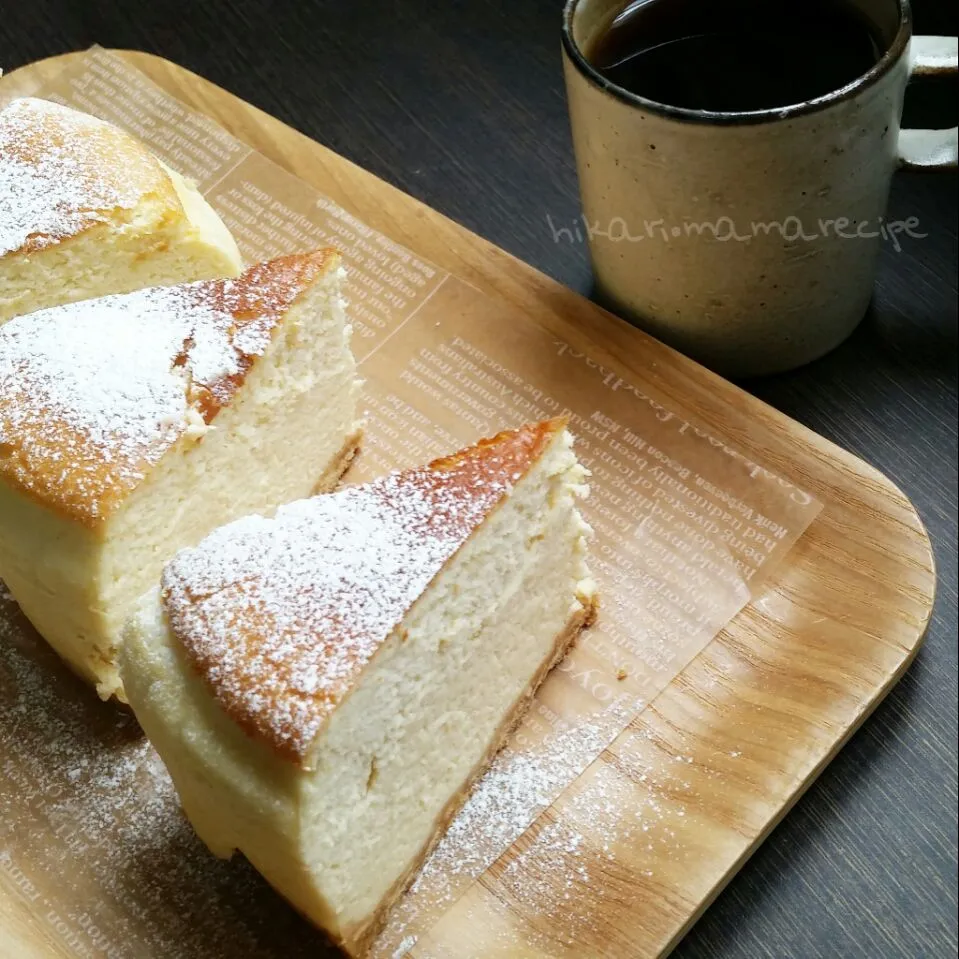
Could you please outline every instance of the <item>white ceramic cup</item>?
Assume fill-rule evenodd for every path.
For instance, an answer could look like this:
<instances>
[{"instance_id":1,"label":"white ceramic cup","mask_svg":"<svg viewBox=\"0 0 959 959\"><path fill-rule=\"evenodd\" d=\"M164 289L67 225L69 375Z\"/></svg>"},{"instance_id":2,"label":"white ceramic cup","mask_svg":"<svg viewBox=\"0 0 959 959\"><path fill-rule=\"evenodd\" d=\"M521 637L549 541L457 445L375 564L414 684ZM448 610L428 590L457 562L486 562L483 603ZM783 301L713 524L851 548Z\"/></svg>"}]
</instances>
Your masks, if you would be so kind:
<instances>
[{"instance_id":1,"label":"white ceramic cup","mask_svg":"<svg viewBox=\"0 0 959 959\"><path fill-rule=\"evenodd\" d=\"M717 113L678 108L645 99L609 82L586 58L591 45L624 6L624 0L568 0L563 27L564 66L584 216L574 232L588 238L597 288L611 306L666 342L730 376L762 375L794 368L825 354L846 338L865 314L873 291L877 255L882 242L903 243L902 231L918 238L923 226L914 217L895 223L884 220L891 178L896 169L956 168L957 130L900 130L904 91L912 76L957 72L957 39L913 36L909 0L851 0L875 25L888 50L873 69L844 88L805 103L749 113ZM575 230L552 225L558 240Z\"/></svg>"}]
</instances>

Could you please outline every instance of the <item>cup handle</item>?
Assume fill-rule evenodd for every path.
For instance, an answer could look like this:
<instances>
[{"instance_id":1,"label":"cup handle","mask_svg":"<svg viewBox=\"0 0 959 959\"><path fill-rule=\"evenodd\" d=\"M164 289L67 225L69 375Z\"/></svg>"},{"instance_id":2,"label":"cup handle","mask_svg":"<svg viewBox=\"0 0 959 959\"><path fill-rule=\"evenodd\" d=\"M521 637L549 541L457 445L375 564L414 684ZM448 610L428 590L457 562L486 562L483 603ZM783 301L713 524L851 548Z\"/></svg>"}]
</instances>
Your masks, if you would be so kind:
<instances>
[{"instance_id":1,"label":"cup handle","mask_svg":"<svg viewBox=\"0 0 959 959\"><path fill-rule=\"evenodd\" d=\"M955 170L959 161L959 128L937 130L907 129L901 130L898 146L899 168L907 170ZM912 38L910 47L909 80L918 77L955 75L959 69L959 43L955 37L917 36Z\"/></svg>"}]
</instances>

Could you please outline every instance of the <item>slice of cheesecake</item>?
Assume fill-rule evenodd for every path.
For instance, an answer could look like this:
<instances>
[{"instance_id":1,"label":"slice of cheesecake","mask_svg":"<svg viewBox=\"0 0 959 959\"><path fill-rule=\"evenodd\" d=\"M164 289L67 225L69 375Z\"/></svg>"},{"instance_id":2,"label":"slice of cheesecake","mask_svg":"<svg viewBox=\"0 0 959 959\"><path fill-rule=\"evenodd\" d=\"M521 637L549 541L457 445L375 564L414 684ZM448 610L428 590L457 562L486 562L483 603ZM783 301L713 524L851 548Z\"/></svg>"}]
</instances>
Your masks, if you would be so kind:
<instances>
[{"instance_id":1,"label":"slice of cheesecake","mask_svg":"<svg viewBox=\"0 0 959 959\"><path fill-rule=\"evenodd\" d=\"M543 678L594 613L594 592L585 562L589 530L577 510L587 472L577 463L563 419L512 430L424 467L282 507L273 518L250 517L228 525L174 558L164 571L162 587L145 596L126 630L120 665L132 707L171 772L187 814L212 852L224 857L239 849L284 896L354 954L362 952L476 778L499 748Z\"/></svg>"},{"instance_id":2,"label":"slice of cheesecake","mask_svg":"<svg viewBox=\"0 0 959 959\"><path fill-rule=\"evenodd\" d=\"M0 324L15 315L86 298L202 279L237 275L242 267L236 242L213 209L192 185L164 165L135 138L106 122L49 101L23 97L0 109Z\"/></svg>"},{"instance_id":3,"label":"slice of cheesecake","mask_svg":"<svg viewBox=\"0 0 959 959\"><path fill-rule=\"evenodd\" d=\"M227 521L335 486L358 442L356 372L341 292L342 267L334 250L281 258L252 267L236 279L203 281L74 303L16 318L0 328L0 576L35 627L77 672L96 684L102 696L123 695L114 661L121 628L139 596L158 582L164 562Z\"/></svg>"}]
</instances>

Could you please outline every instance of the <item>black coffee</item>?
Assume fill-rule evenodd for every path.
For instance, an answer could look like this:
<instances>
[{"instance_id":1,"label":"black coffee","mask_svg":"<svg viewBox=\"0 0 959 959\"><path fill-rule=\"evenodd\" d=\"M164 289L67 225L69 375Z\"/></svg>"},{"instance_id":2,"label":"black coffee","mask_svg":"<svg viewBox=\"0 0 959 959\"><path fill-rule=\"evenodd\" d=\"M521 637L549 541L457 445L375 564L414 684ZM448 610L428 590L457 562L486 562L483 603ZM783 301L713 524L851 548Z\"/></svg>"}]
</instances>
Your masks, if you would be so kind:
<instances>
[{"instance_id":1,"label":"black coffee","mask_svg":"<svg viewBox=\"0 0 959 959\"><path fill-rule=\"evenodd\" d=\"M676 107L723 112L753 111L797 104L835 91L870 70L885 50L876 28L847 0L634 0L618 14L588 53L588 58L610 81L648 99Z\"/></svg>"}]
</instances>

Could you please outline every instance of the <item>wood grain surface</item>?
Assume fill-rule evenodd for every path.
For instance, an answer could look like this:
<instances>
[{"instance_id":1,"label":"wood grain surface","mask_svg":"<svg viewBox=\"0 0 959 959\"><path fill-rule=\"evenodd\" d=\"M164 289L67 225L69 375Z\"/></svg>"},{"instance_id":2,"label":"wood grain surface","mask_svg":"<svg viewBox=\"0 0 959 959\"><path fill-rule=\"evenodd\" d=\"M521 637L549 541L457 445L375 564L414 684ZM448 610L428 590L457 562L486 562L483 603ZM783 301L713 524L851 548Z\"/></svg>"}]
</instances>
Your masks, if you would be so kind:
<instances>
[{"instance_id":1,"label":"wood grain surface","mask_svg":"<svg viewBox=\"0 0 959 959\"><path fill-rule=\"evenodd\" d=\"M602 337L610 354L634 369L659 362L664 389L694 392L707 420L788 465L830 505L799 549L800 563L772 592L770 602L741 616L609 752L605 767L626 789L639 790L641 773L696 745L709 797L709 772L729 777L718 742L748 744L764 759L682 834L682 848L702 851L701 836L723 836L721 862L684 861L685 895L645 888L639 876L622 876L622 911L610 919L612 955L642 955L647 943L679 936L697 906L771 825L781 805L837 745L846 724L862 718L884 675L901 667L921 627L930 583L928 558L906 505L853 460L650 343L638 355L633 337L551 283L432 213L395 198L386 204L361 172L282 134L281 129L248 109L237 113L211 87L182 84L172 69L138 60L168 87L380 228L490 292L514 301L572 340ZM956 645L955 180L915 176L897 181L892 212L918 217L928 235L900 251L886 249L874 313L842 349L804 371L749 385L751 390L886 470L912 495L933 534L939 561L939 599L925 651L895 692L682 944L679 953L691 956L946 955L955 953ZM588 269L583 248L554 243L548 223L572 220L577 208L556 48L557 3L411 3L401 5L317 3L276 14L257 4L148 7L22 5L0 17L0 64L7 69L48 52L95 43L154 48L207 74L562 280L588 293ZM954 33L948 6L916 3L919 29ZM950 105L949 95L932 89L913 115ZM823 680L838 661L849 699ZM500 872L488 894L509 903L508 880ZM766 750L770 732L790 749Z\"/></svg>"}]
</instances>

